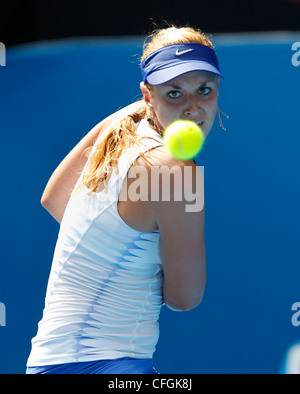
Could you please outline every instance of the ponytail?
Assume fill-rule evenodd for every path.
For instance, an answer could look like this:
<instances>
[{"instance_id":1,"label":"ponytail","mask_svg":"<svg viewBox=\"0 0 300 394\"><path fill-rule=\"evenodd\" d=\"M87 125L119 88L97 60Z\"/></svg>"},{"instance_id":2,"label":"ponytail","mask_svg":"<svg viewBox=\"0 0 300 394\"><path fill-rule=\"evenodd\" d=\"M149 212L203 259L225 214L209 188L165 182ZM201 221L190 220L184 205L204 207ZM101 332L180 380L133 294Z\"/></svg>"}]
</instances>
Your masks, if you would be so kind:
<instances>
[{"instance_id":1,"label":"ponytail","mask_svg":"<svg viewBox=\"0 0 300 394\"><path fill-rule=\"evenodd\" d=\"M141 103L135 111L127 116L112 127L104 138L97 146L90 160L87 168L79 188L84 187L89 188L91 192L96 192L98 185L106 180L111 168L114 168L117 172L117 167L118 159L125 150L132 148L138 145L143 137L138 136L135 129L138 122L147 117L149 111L147 106L142 100ZM143 152L140 157L144 157Z\"/></svg>"}]
</instances>

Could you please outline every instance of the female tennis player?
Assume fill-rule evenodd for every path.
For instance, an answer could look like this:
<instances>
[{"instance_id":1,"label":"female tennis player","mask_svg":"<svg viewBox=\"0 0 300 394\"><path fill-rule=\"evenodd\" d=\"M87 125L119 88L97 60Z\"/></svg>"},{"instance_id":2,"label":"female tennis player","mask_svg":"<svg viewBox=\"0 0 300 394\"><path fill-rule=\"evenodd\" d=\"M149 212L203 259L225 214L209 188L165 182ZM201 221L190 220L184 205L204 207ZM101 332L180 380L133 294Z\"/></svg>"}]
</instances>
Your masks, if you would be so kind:
<instances>
[{"instance_id":1,"label":"female tennis player","mask_svg":"<svg viewBox=\"0 0 300 394\"><path fill-rule=\"evenodd\" d=\"M145 43L141 64L143 81L141 82L142 100L128 106L108 117L93 128L65 158L51 176L42 197L42 204L60 224L60 228L48 284L43 315L37 334L32 340L32 348L27 365L27 374L156 374L152 359L159 336L158 317L163 304L174 310L185 311L196 307L202 301L206 280L204 226L204 209L194 212L187 212L185 199L172 198L178 185L170 188L170 200L165 202L158 192L159 198L151 198L154 186L160 189L163 185L163 177L153 186L153 172L163 169L168 174L175 168L178 173L188 167L192 169L191 184L197 190L197 165L192 161L181 161L171 156L163 146L162 135L165 128L176 119L191 120L199 124L206 136L211 129L216 115L220 72L216 55L211 42L202 32L195 29L173 27L156 31ZM132 189L138 178L140 189L146 190L147 198L132 198Z\"/></svg>"}]
</instances>

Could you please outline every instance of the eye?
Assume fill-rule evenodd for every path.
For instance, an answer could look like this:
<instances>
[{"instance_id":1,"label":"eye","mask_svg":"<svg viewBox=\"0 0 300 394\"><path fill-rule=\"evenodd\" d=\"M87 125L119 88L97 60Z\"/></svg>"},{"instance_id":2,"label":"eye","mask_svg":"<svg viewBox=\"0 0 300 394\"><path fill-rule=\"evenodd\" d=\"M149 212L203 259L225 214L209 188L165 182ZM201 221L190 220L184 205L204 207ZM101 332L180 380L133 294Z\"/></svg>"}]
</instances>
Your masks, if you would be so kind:
<instances>
[{"instance_id":1,"label":"eye","mask_svg":"<svg viewBox=\"0 0 300 394\"><path fill-rule=\"evenodd\" d=\"M181 96L181 93L179 91L175 91L175 90L170 92L169 91L168 96L173 99L177 98Z\"/></svg>"},{"instance_id":2,"label":"eye","mask_svg":"<svg viewBox=\"0 0 300 394\"><path fill-rule=\"evenodd\" d=\"M211 88L207 87L202 87L199 89L199 93L202 95L208 95L212 90Z\"/></svg>"}]
</instances>

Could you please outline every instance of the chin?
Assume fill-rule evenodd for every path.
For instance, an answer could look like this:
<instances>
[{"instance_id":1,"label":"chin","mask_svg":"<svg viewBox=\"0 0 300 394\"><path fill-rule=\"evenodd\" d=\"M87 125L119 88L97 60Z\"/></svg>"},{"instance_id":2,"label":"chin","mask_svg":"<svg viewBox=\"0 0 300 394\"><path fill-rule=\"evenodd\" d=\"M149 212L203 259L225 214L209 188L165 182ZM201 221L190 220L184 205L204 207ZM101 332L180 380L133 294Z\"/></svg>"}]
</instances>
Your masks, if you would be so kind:
<instances>
[{"instance_id":1,"label":"chin","mask_svg":"<svg viewBox=\"0 0 300 394\"><path fill-rule=\"evenodd\" d=\"M205 138L207 137L211 130L211 128L207 129L206 128L202 128L202 130L204 134Z\"/></svg>"},{"instance_id":2,"label":"chin","mask_svg":"<svg viewBox=\"0 0 300 394\"><path fill-rule=\"evenodd\" d=\"M210 130L210 128L208 131L207 127L203 126L205 127L201 126L201 129L205 136L205 137L209 134Z\"/></svg>"}]
</instances>

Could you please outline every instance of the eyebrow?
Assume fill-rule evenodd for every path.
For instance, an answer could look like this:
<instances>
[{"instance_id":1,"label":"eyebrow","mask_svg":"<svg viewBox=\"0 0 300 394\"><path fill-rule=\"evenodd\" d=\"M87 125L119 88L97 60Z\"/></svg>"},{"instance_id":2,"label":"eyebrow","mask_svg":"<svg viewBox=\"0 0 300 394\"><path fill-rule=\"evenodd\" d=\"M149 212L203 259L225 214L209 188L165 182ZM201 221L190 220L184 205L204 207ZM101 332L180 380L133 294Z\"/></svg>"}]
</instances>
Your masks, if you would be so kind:
<instances>
[{"instance_id":1,"label":"eyebrow","mask_svg":"<svg viewBox=\"0 0 300 394\"><path fill-rule=\"evenodd\" d=\"M171 88L176 89L178 90L182 89L181 87L176 85L165 83L164 86L169 87L173 87ZM215 82L215 80L213 79L209 79L211 80L208 80L200 84L200 87L202 87L206 85L207 83L211 82Z\"/></svg>"},{"instance_id":2,"label":"eyebrow","mask_svg":"<svg viewBox=\"0 0 300 394\"><path fill-rule=\"evenodd\" d=\"M169 87L171 87L175 89L182 89L180 87L175 85L169 84L164 84L164 86Z\"/></svg>"}]
</instances>

